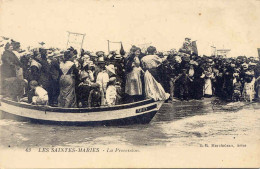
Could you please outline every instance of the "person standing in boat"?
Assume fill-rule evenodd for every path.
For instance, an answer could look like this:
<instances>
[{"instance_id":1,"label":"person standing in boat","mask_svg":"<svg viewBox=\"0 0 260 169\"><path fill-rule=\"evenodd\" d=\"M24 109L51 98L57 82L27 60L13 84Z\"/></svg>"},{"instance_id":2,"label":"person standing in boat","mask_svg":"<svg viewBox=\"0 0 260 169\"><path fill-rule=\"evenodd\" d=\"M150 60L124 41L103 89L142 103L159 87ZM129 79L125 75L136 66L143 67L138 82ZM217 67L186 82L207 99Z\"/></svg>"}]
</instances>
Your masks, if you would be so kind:
<instances>
[{"instance_id":1,"label":"person standing in boat","mask_svg":"<svg viewBox=\"0 0 260 169\"><path fill-rule=\"evenodd\" d=\"M92 85L94 82L94 77L92 67L95 65L88 63L90 64L84 65L83 70L81 70L79 74L79 78L80 82L78 87L79 91L79 94L77 98L78 99L79 107L87 107L88 102L88 98L89 94L92 89Z\"/></svg>"},{"instance_id":2,"label":"person standing in boat","mask_svg":"<svg viewBox=\"0 0 260 169\"><path fill-rule=\"evenodd\" d=\"M22 65L21 65L20 61L16 55L14 54L13 49L13 45L11 43L7 43L5 46L5 52L4 50L1 60L2 58L1 73L1 93L4 94L3 92L5 91L5 87L7 87L8 86L4 86L4 81L9 78L16 77L16 70L20 69Z\"/></svg>"},{"instance_id":3,"label":"person standing in boat","mask_svg":"<svg viewBox=\"0 0 260 169\"><path fill-rule=\"evenodd\" d=\"M107 87L109 80L109 76L114 75L115 73L114 65L110 65L108 66L102 67L102 71L99 72L96 79L96 84L97 82L100 86L101 96L101 104L102 106L106 105L106 93Z\"/></svg>"},{"instance_id":4,"label":"person standing in boat","mask_svg":"<svg viewBox=\"0 0 260 169\"><path fill-rule=\"evenodd\" d=\"M78 79L78 71L74 62L71 54L70 51L66 51L64 54L64 62L61 62L60 65L61 72L62 74L60 78L60 92L58 100L58 106L61 107L69 108L73 108L77 106L75 88L75 81L79 80Z\"/></svg>"},{"instance_id":5,"label":"person standing in boat","mask_svg":"<svg viewBox=\"0 0 260 169\"><path fill-rule=\"evenodd\" d=\"M156 50L157 49L153 46L149 46L147 49L147 53L149 53L141 59L142 67L144 71L148 70L157 81L157 82L161 83L161 78L158 72L159 72L159 66L162 64L163 60L163 59L156 55L155 56Z\"/></svg>"},{"instance_id":6,"label":"person standing in boat","mask_svg":"<svg viewBox=\"0 0 260 169\"><path fill-rule=\"evenodd\" d=\"M57 53L56 56L52 57L50 63L50 73L51 79L50 83L49 100L49 105L53 106L57 106L58 104L59 88L59 81L61 74L60 68L59 65L60 65L58 57L62 54L60 54Z\"/></svg>"},{"instance_id":7,"label":"person standing in boat","mask_svg":"<svg viewBox=\"0 0 260 169\"><path fill-rule=\"evenodd\" d=\"M116 82L116 77L111 77L109 80L109 81L106 93L106 98L107 104L108 106L112 106L116 104L118 96L117 94L116 85L115 86Z\"/></svg>"},{"instance_id":8,"label":"person standing in boat","mask_svg":"<svg viewBox=\"0 0 260 169\"><path fill-rule=\"evenodd\" d=\"M95 80L97 79L97 75L105 69L106 64L105 57L105 53L103 51L99 51L97 52L96 53L97 59L96 63L97 65L95 69L94 76Z\"/></svg>"},{"instance_id":9,"label":"person standing in boat","mask_svg":"<svg viewBox=\"0 0 260 169\"><path fill-rule=\"evenodd\" d=\"M98 83L95 83L92 85L92 89L89 94L88 99L88 107L100 107L101 105L101 94L100 85Z\"/></svg>"},{"instance_id":10,"label":"person standing in boat","mask_svg":"<svg viewBox=\"0 0 260 169\"><path fill-rule=\"evenodd\" d=\"M50 69L50 65L47 60L47 50L42 48L39 49L40 57L36 60L41 64L41 68L39 72L39 79L38 81L39 85L43 87L48 93L49 98L51 98L53 97L49 94L53 94L51 92L51 78Z\"/></svg>"},{"instance_id":11,"label":"person standing in boat","mask_svg":"<svg viewBox=\"0 0 260 169\"><path fill-rule=\"evenodd\" d=\"M128 98L130 102L133 102L142 100L144 98L143 95L143 86L142 77L144 73L141 67L140 66L140 62L139 57L141 53L141 49L136 47L137 48L132 49L134 53L133 55L130 55L126 62L126 80L125 93L129 96Z\"/></svg>"},{"instance_id":12,"label":"person standing in boat","mask_svg":"<svg viewBox=\"0 0 260 169\"><path fill-rule=\"evenodd\" d=\"M28 79L29 81L36 80L38 83L40 76L40 71L42 66L38 61L41 57L39 52L38 49L35 49L33 52L33 54L30 60L29 75L29 79Z\"/></svg>"}]
</instances>

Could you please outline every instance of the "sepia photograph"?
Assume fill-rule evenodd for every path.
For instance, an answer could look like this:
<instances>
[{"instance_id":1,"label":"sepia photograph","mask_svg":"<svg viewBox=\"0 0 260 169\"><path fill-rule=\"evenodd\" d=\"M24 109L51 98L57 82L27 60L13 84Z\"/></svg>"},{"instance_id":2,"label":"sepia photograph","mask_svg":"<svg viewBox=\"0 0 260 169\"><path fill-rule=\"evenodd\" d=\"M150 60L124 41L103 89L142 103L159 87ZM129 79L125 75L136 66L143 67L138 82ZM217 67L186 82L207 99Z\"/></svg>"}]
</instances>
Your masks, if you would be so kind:
<instances>
[{"instance_id":1,"label":"sepia photograph","mask_svg":"<svg viewBox=\"0 0 260 169\"><path fill-rule=\"evenodd\" d=\"M226 0L185 0L57 0L0 0L0 168L191 168L203 168L208 167L221 168L236 167L259 168L260 164L260 0Z\"/></svg>"}]
</instances>

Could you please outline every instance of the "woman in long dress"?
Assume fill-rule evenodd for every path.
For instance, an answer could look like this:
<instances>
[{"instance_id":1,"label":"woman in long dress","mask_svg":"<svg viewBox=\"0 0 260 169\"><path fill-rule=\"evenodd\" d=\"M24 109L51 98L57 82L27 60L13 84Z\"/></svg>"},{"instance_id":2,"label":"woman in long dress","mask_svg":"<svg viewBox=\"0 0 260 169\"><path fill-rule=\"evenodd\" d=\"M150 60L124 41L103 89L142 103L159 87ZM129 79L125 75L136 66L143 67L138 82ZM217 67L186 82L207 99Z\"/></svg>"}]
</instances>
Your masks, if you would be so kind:
<instances>
[{"instance_id":1,"label":"woman in long dress","mask_svg":"<svg viewBox=\"0 0 260 169\"><path fill-rule=\"evenodd\" d=\"M141 77L143 73L143 71L140 66L140 62L139 58L141 51L139 48L136 48L134 52L134 55L130 56L130 58L128 58L126 65L126 80L125 93L129 95L130 96L129 98L131 102L143 100L143 90L142 81Z\"/></svg>"},{"instance_id":2,"label":"woman in long dress","mask_svg":"<svg viewBox=\"0 0 260 169\"><path fill-rule=\"evenodd\" d=\"M73 108L77 106L75 88L75 82L78 78L78 71L75 64L72 60L72 56L71 56L69 51L66 51L64 54L64 62L62 62L60 63L60 67L62 74L60 78L60 92L58 100L58 106L61 107L69 108Z\"/></svg>"},{"instance_id":3,"label":"woman in long dress","mask_svg":"<svg viewBox=\"0 0 260 169\"><path fill-rule=\"evenodd\" d=\"M5 46L5 50L3 53L1 58L2 62L0 74L1 81L0 86L1 86L0 91L1 94L6 94L6 91L9 89L7 88L13 89L8 85L12 85L11 79L8 78L10 78L14 79L16 76L16 71L21 68L21 64L19 59L18 58L14 53L13 45L9 43L8 42Z\"/></svg>"},{"instance_id":4,"label":"woman in long dress","mask_svg":"<svg viewBox=\"0 0 260 169\"><path fill-rule=\"evenodd\" d=\"M254 76L254 72L247 71L245 74L245 80L244 87L242 92L242 96L244 100L248 102L252 102L254 98L255 92L254 88L255 86L255 82L256 80Z\"/></svg>"},{"instance_id":5,"label":"woman in long dress","mask_svg":"<svg viewBox=\"0 0 260 169\"><path fill-rule=\"evenodd\" d=\"M212 68L208 66L207 65L205 72L204 71L205 75L205 79L204 90L204 96L207 97L211 97L213 95L212 86L212 81L213 75Z\"/></svg>"}]
</instances>

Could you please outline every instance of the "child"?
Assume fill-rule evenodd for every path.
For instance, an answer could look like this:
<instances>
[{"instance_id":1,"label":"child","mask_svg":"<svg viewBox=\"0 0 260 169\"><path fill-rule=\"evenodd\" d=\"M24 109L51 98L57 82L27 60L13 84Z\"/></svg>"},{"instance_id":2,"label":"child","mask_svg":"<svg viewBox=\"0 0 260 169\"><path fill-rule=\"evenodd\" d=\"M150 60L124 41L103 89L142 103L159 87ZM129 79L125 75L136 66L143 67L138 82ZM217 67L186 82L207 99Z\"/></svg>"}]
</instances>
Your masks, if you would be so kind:
<instances>
[{"instance_id":1,"label":"child","mask_svg":"<svg viewBox=\"0 0 260 169\"><path fill-rule=\"evenodd\" d=\"M106 99L108 106L112 106L116 104L117 96L117 90L115 85L116 83L116 77L111 77L109 80L108 89L107 87L106 95Z\"/></svg>"},{"instance_id":2,"label":"child","mask_svg":"<svg viewBox=\"0 0 260 169\"><path fill-rule=\"evenodd\" d=\"M100 107L101 103L101 96L100 85L98 83L94 83L92 86L93 89L90 91L88 99L88 107Z\"/></svg>"},{"instance_id":3,"label":"child","mask_svg":"<svg viewBox=\"0 0 260 169\"><path fill-rule=\"evenodd\" d=\"M105 67L102 67L103 70L102 71L98 73L96 80L96 84L97 82L100 86L101 96L101 105L104 106L106 101L105 102L105 97L107 86L108 81L109 83L109 76L108 72Z\"/></svg>"},{"instance_id":4,"label":"child","mask_svg":"<svg viewBox=\"0 0 260 169\"><path fill-rule=\"evenodd\" d=\"M37 81L33 80L30 82L30 86L31 90L28 93L28 102L33 104L40 105L47 105L48 103L48 95L47 91L40 86L39 86Z\"/></svg>"}]
</instances>

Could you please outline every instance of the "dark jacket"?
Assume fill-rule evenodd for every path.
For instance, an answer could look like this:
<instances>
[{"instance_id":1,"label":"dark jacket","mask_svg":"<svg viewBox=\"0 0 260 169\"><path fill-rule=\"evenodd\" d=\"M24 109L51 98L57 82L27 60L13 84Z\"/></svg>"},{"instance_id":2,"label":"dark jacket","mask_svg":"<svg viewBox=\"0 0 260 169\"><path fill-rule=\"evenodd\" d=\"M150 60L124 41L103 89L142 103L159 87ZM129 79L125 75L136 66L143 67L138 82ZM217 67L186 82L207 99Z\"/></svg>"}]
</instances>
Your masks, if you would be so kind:
<instances>
[{"instance_id":1,"label":"dark jacket","mask_svg":"<svg viewBox=\"0 0 260 169\"><path fill-rule=\"evenodd\" d=\"M18 58L13 52L6 50L3 52L2 59L1 57L2 61L2 65L1 69L2 67L1 74L3 79L6 78L12 77L16 77L16 67L20 67L22 66Z\"/></svg>"}]
</instances>

